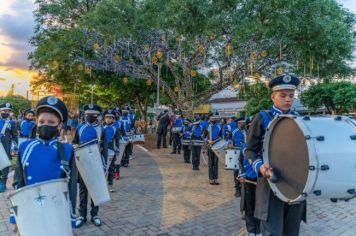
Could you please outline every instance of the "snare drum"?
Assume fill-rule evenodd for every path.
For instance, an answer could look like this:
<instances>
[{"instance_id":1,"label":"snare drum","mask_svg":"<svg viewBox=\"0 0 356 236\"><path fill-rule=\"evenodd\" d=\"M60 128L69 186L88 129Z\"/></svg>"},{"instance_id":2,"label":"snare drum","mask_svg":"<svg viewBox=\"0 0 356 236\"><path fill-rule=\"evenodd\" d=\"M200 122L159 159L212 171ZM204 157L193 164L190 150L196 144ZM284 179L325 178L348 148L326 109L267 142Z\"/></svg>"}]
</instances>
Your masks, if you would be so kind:
<instances>
[{"instance_id":1,"label":"snare drum","mask_svg":"<svg viewBox=\"0 0 356 236\"><path fill-rule=\"evenodd\" d=\"M188 146L192 144L191 140L189 139L182 139L182 145L184 146Z\"/></svg>"},{"instance_id":2,"label":"snare drum","mask_svg":"<svg viewBox=\"0 0 356 236\"><path fill-rule=\"evenodd\" d=\"M13 207L16 221L20 235L29 236L45 236L49 235L54 236L73 235L72 231L70 215L70 206L68 194L68 184L66 179L56 179L27 186L19 189L9 195L10 201Z\"/></svg>"},{"instance_id":3,"label":"snare drum","mask_svg":"<svg viewBox=\"0 0 356 236\"><path fill-rule=\"evenodd\" d=\"M77 167L81 177L83 180L93 201L96 206L110 201L110 196L109 194L103 166L103 163L99 149L99 145L96 143L88 143L90 144L83 145L75 150L75 159Z\"/></svg>"},{"instance_id":4,"label":"snare drum","mask_svg":"<svg viewBox=\"0 0 356 236\"><path fill-rule=\"evenodd\" d=\"M238 162L240 154L240 150L239 148L235 148L233 149L226 149L225 152L225 169L228 170L239 170L239 162Z\"/></svg>"},{"instance_id":5,"label":"snare drum","mask_svg":"<svg viewBox=\"0 0 356 236\"><path fill-rule=\"evenodd\" d=\"M218 157L222 159L226 158L225 157L225 150L227 147L228 142L226 140L222 139L214 143L211 147L211 149L217 156Z\"/></svg>"},{"instance_id":6,"label":"snare drum","mask_svg":"<svg viewBox=\"0 0 356 236\"><path fill-rule=\"evenodd\" d=\"M145 142L145 138L143 134L139 135L133 135L132 138L132 143L135 144L144 144Z\"/></svg>"},{"instance_id":7,"label":"snare drum","mask_svg":"<svg viewBox=\"0 0 356 236\"><path fill-rule=\"evenodd\" d=\"M269 124L265 136L263 158L264 162L269 164L273 169L278 181L268 182L275 195L283 201L288 202L296 202L304 200L309 197L336 198L350 198L356 194L356 127L350 119L346 117L296 117L284 115L278 116Z\"/></svg>"},{"instance_id":8,"label":"snare drum","mask_svg":"<svg viewBox=\"0 0 356 236\"><path fill-rule=\"evenodd\" d=\"M182 131L182 127L173 127L172 129L172 133L180 133Z\"/></svg>"},{"instance_id":9,"label":"snare drum","mask_svg":"<svg viewBox=\"0 0 356 236\"><path fill-rule=\"evenodd\" d=\"M193 146L204 146L205 143L204 140L191 140L192 147Z\"/></svg>"}]
</instances>

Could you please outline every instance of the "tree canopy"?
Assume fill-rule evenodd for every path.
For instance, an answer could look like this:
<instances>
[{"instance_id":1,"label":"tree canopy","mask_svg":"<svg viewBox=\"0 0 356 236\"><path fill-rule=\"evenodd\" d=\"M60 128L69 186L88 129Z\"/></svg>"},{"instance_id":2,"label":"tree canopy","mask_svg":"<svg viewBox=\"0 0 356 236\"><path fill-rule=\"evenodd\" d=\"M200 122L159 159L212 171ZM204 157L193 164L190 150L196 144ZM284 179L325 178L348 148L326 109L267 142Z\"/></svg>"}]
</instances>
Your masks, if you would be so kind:
<instances>
[{"instance_id":1,"label":"tree canopy","mask_svg":"<svg viewBox=\"0 0 356 236\"><path fill-rule=\"evenodd\" d=\"M158 82L158 68L162 69L160 85L164 92L178 108L191 113L193 108L206 101L211 95L228 86L240 83L246 76L258 80L262 77L270 78L277 74L288 72L310 77L343 77L354 73L347 63L352 57L355 35L355 16L338 5L335 0L268 0L264 1L252 0L218 0L210 1L188 0L57 0L37 0L38 9L35 13L36 19L36 31L31 41L35 48L34 53L30 55L33 67L48 74L47 80L62 85L70 91L76 83L77 92L87 96L88 86L95 84L109 89L100 92L100 96L115 102L120 96L129 100L129 96L122 96L119 88L136 93L137 89L131 85L126 87L120 82L126 77L138 84L145 85L140 80ZM139 90L140 94L151 89ZM148 97L153 96L147 92Z\"/></svg>"}]
</instances>

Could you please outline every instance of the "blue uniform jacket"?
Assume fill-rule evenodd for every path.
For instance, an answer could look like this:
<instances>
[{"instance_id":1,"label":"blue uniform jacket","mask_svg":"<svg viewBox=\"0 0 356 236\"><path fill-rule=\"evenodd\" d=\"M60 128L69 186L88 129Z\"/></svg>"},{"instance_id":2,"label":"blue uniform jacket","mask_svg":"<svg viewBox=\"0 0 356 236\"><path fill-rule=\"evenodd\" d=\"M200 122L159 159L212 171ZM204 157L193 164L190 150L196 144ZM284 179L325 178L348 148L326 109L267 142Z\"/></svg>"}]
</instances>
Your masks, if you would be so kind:
<instances>
[{"instance_id":1,"label":"blue uniform jacket","mask_svg":"<svg viewBox=\"0 0 356 236\"><path fill-rule=\"evenodd\" d=\"M69 177L69 195L71 203L72 221L73 226L75 223L75 215L77 180L77 171L74 158L73 146L69 144L60 143L58 139L55 138L47 142L39 138L25 141L20 145L15 172L13 185L15 189L18 189L25 186L46 181L62 178ZM11 212L10 217L10 223L14 224L15 222L14 212ZM64 157L61 158L59 149L57 148L60 144L64 151ZM63 169L63 167L70 173L68 177ZM67 160L67 165L65 166L61 159Z\"/></svg>"}]
</instances>

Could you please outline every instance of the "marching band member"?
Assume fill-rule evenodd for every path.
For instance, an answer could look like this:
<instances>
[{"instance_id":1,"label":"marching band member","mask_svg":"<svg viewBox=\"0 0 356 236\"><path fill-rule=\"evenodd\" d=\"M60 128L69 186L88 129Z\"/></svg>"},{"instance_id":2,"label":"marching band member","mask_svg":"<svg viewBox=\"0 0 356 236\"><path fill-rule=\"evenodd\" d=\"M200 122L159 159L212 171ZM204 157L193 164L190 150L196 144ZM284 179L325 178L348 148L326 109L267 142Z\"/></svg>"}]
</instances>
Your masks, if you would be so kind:
<instances>
[{"instance_id":1,"label":"marching band member","mask_svg":"<svg viewBox=\"0 0 356 236\"><path fill-rule=\"evenodd\" d=\"M77 171L75 163L73 146L70 144L63 144L58 140L60 127L67 121L68 113L66 106L61 100L54 96L50 96L41 99L38 103L36 109L38 133L38 138L27 140L20 144L18 157L15 172L13 185L16 190L26 186L46 181L65 177L69 178L69 194L71 206L72 218L72 226L75 227L75 213L77 181ZM15 218L11 213L10 222L16 224ZM17 226L15 225L13 230L17 232Z\"/></svg>"},{"instance_id":2,"label":"marching band member","mask_svg":"<svg viewBox=\"0 0 356 236\"><path fill-rule=\"evenodd\" d=\"M246 149L245 138L243 132L242 126L240 126L238 131L233 135L233 146L241 148L239 159L239 163L241 174L237 177L238 181L242 183L241 192L242 192L241 196L240 207L241 211L244 212L244 217L247 231L249 236L255 236L261 235L260 220L254 217L256 187L257 175L254 171L251 164L244 155L245 147Z\"/></svg>"},{"instance_id":3,"label":"marching band member","mask_svg":"<svg viewBox=\"0 0 356 236\"><path fill-rule=\"evenodd\" d=\"M204 128L203 127L200 123L200 119L198 117L193 123L192 130L192 134L191 138L192 140L196 140L203 141ZM192 163L194 172L199 170L200 162L200 158L202 146L200 145L194 145L194 143L193 142L192 149Z\"/></svg>"},{"instance_id":4,"label":"marching band member","mask_svg":"<svg viewBox=\"0 0 356 236\"><path fill-rule=\"evenodd\" d=\"M232 135L235 130L239 128L236 126L238 126L236 121L234 120L237 118L233 117L231 117L227 119L227 122L223 129L223 136L225 139L233 141L233 135ZM237 178L238 176L239 171L238 170L234 170L233 172L235 187L235 197L240 197L241 195L241 190L240 183Z\"/></svg>"},{"instance_id":5,"label":"marching band member","mask_svg":"<svg viewBox=\"0 0 356 236\"><path fill-rule=\"evenodd\" d=\"M103 128L103 132L106 139L107 148L104 148L107 150L104 154L105 159L108 160L108 149L112 150L115 154L113 159L110 163L106 163L108 170L108 179L109 191L112 192L114 191L113 184L114 175L115 171L115 160L116 154L119 150L120 140L120 132L118 128L116 127L114 123L115 119L115 112L111 110L108 110L104 112L104 118L105 124Z\"/></svg>"},{"instance_id":6,"label":"marching band member","mask_svg":"<svg viewBox=\"0 0 356 236\"><path fill-rule=\"evenodd\" d=\"M1 144L3 147L9 159L11 160L11 152L12 142L18 143L18 134L15 122L9 118L10 114L12 110L12 105L9 103L3 103L5 104L0 104L0 112L1 116L0 121L0 134ZM0 170L0 193L6 191L6 185L8 177L9 169L9 167L3 168L5 169ZM0 154L3 155L5 154Z\"/></svg>"},{"instance_id":7,"label":"marching band member","mask_svg":"<svg viewBox=\"0 0 356 236\"><path fill-rule=\"evenodd\" d=\"M129 115L129 111L127 110L122 110L122 116L120 119L120 121L125 131L126 135L132 133L132 129L133 125L131 121L131 119ZM130 158L132 156L133 152L133 145L130 141L124 150L121 150L125 152L124 153L121 163L121 166L128 167Z\"/></svg>"},{"instance_id":8,"label":"marching band member","mask_svg":"<svg viewBox=\"0 0 356 236\"><path fill-rule=\"evenodd\" d=\"M116 122L115 120L114 125L115 126L118 131L119 129L120 135L120 137L125 136L126 136L125 129L124 131L124 127L122 124L120 120L121 113L121 109L117 107L117 108L114 109L115 115ZM119 180L120 178L120 171L121 163L119 164L114 164L114 176L113 174L114 179ZM119 146L117 146L116 148L119 152L123 152L126 150L119 150Z\"/></svg>"},{"instance_id":9,"label":"marching band member","mask_svg":"<svg viewBox=\"0 0 356 236\"><path fill-rule=\"evenodd\" d=\"M185 119L183 123L183 134L182 139L185 140L189 140L190 143L191 137L191 128L189 119ZM190 158L191 153L191 149L190 145L183 145L183 151L184 163L191 163Z\"/></svg>"},{"instance_id":10,"label":"marching band member","mask_svg":"<svg viewBox=\"0 0 356 236\"><path fill-rule=\"evenodd\" d=\"M32 109L28 109L30 110L26 110L24 114L24 118L20 123L19 128L20 138L31 139L36 137L36 130L35 115L35 111Z\"/></svg>"},{"instance_id":11,"label":"marching band member","mask_svg":"<svg viewBox=\"0 0 356 236\"><path fill-rule=\"evenodd\" d=\"M84 110L86 122L79 125L74 138L73 143L79 145L92 141L96 140L101 141L101 140L106 141L102 128L98 123L98 117L102 110L100 106L94 104L84 105ZM86 186L79 173L80 202L79 211L80 215L76 222L76 227L78 228L82 226L87 220L88 191ZM98 215L99 207L94 205L93 201L91 199L91 220L94 225L100 227L102 224L101 220ZM103 143L101 152L104 153L108 151L105 148L105 143ZM106 161L104 159L104 164Z\"/></svg>"},{"instance_id":12,"label":"marching band member","mask_svg":"<svg viewBox=\"0 0 356 236\"><path fill-rule=\"evenodd\" d=\"M217 122L219 118L218 113L215 114L210 116L210 123L208 127L204 136L207 138L209 146L208 149L208 153L209 179L209 183L212 185L219 185L218 178L218 158L215 153L211 150L211 146L219 139L220 139L222 129L220 124Z\"/></svg>"},{"instance_id":13,"label":"marching band member","mask_svg":"<svg viewBox=\"0 0 356 236\"><path fill-rule=\"evenodd\" d=\"M251 124L247 140L246 156L258 177L256 191L256 196L255 217L261 220L261 231L264 236L277 235L284 235L293 236L299 235L300 225L301 220L306 218L306 202L304 201L298 203L290 204L282 201L276 196L272 192L268 183L267 178L273 177L273 171L270 166L262 161L262 155L263 139L267 126L274 116L281 114L293 114L291 107L293 101L295 90L300 82L298 78L292 75L286 74L277 77L270 81L269 86L272 90L271 98L273 102L273 106L271 110L267 111L263 111L256 114Z\"/></svg>"},{"instance_id":14,"label":"marching band member","mask_svg":"<svg viewBox=\"0 0 356 236\"><path fill-rule=\"evenodd\" d=\"M181 152L181 140L180 138L183 126L183 123L184 119L180 116L183 115L179 112L178 111L175 115L175 119L172 122L171 127L172 127L171 129L173 137L172 143L173 149L174 150L170 153L172 154L176 154L178 152L179 155Z\"/></svg>"},{"instance_id":15,"label":"marching band member","mask_svg":"<svg viewBox=\"0 0 356 236\"><path fill-rule=\"evenodd\" d=\"M170 120L169 113L168 109L165 109L163 113L162 113L156 118L158 122L157 133L157 144L156 142L157 149L159 149L161 145L161 141L162 139L163 147L163 148L167 148L167 142L166 138L169 124Z\"/></svg>"}]
</instances>

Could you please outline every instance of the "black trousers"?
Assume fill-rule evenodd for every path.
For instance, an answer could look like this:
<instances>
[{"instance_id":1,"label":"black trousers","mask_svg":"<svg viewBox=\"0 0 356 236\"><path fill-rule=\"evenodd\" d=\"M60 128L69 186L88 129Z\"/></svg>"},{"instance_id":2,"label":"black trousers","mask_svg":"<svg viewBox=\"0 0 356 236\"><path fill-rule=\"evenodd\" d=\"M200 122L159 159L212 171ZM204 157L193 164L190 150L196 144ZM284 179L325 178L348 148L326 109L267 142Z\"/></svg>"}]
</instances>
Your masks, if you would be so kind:
<instances>
[{"instance_id":1,"label":"black trousers","mask_svg":"<svg viewBox=\"0 0 356 236\"><path fill-rule=\"evenodd\" d=\"M190 163L191 148L191 147L187 145L183 145L183 152L184 162L188 163L189 161Z\"/></svg>"},{"instance_id":2,"label":"black trousers","mask_svg":"<svg viewBox=\"0 0 356 236\"><path fill-rule=\"evenodd\" d=\"M299 236L300 226L306 202L304 201L300 203L296 204L289 204L282 201L271 192L270 195L268 214L268 221L261 221L262 236L273 236L277 235L284 236Z\"/></svg>"},{"instance_id":3,"label":"black trousers","mask_svg":"<svg viewBox=\"0 0 356 236\"><path fill-rule=\"evenodd\" d=\"M130 157L133 153L133 144L131 143L129 143L126 147L124 151L124 154L122 158L121 165L124 166L126 165L126 167L129 163Z\"/></svg>"},{"instance_id":4,"label":"black trousers","mask_svg":"<svg viewBox=\"0 0 356 236\"><path fill-rule=\"evenodd\" d=\"M111 163L109 163L108 176L107 181L108 179L108 185L113 185L113 182L115 170L116 169L115 166L115 161L116 157L115 156Z\"/></svg>"},{"instance_id":5,"label":"black trousers","mask_svg":"<svg viewBox=\"0 0 356 236\"><path fill-rule=\"evenodd\" d=\"M181 150L181 142L180 133L172 133L173 137L173 152L180 152Z\"/></svg>"},{"instance_id":6,"label":"black trousers","mask_svg":"<svg viewBox=\"0 0 356 236\"><path fill-rule=\"evenodd\" d=\"M241 186L240 182L237 178L239 174L239 170L234 170L233 173L234 180L235 186L235 191L239 192L241 190Z\"/></svg>"},{"instance_id":7,"label":"black trousers","mask_svg":"<svg viewBox=\"0 0 356 236\"><path fill-rule=\"evenodd\" d=\"M6 184L8 178L9 168L10 167L7 167L5 168L0 171L0 179L1 183Z\"/></svg>"},{"instance_id":8,"label":"black trousers","mask_svg":"<svg viewBox=\"0 0 356 236\"><path fill-rule=\"evenodd\" d=\"M87 216L87 212L88 196L88 192L87 187L86 187L84 182L80 176L79 177L79 181L80 199L80 203L79 210L80 216L84 217L86 220ZM99 207L94 205L93 201L91 199L91 212L90 210L91 217L97 216L99 211Z\"/></svg>"},{"instance_id":9,"label":"black trousers","mask_svg":"<svg viewBox=\"0 0 356 236\"><path fill-rule=\"evenodd\" d=\"M166 137L167 133L166 132L164 133L161 132L157 133L157 142L156 144L157 148L160 148L161 144L161 139L163 144L163 148L164 146L166 149L167 145L167 142Z\"/></svg>"},{"instance_id":10,"label":"black trousers","mask_svg":"<svg viewBox=\"0 0 356 236\"><path fill-rule=\"evenodd\" d=\"M192 162L193 168L198 168L200 165L200 157L202 146L192 146Z\"/></svg>"},{"instance_id":11,"label":"black trousers","mask_svg":"<svg viewBox=\"0 0 356 236\"><path fill-rule=\"evenodd\" d=\"M256 185L248 183L244 183L243 185L244 191L244 198L243 196L244 202L245 220L246 226L248 233L260 234L261 232L261 227L260 229L261 221L254 217L255 203Z\"/></svg>"},{"instance_id":12,"label":"black trousers","mask_svg":"<svg viewBox=\"0 0 356 236\"><path fill-rule=\"evenodd\" d=\"M208 164L209 180L217 180L218 178L218 161L219 159L211 149L209 147L208 152Z\"/></svg>"}]
</instances>

